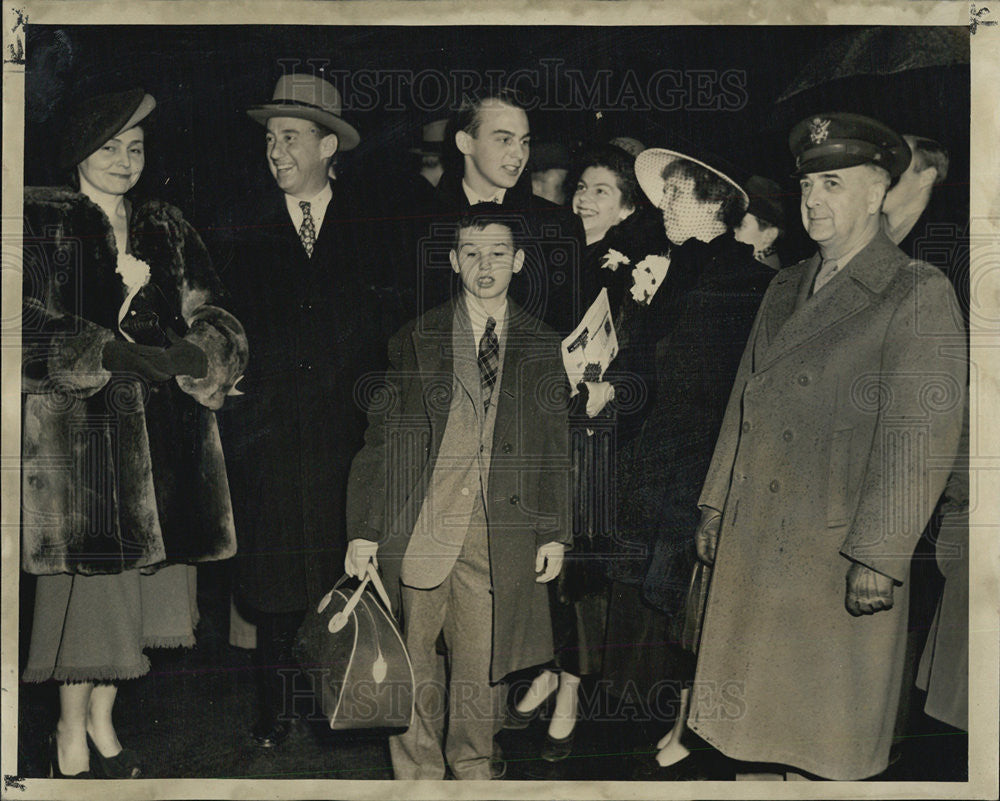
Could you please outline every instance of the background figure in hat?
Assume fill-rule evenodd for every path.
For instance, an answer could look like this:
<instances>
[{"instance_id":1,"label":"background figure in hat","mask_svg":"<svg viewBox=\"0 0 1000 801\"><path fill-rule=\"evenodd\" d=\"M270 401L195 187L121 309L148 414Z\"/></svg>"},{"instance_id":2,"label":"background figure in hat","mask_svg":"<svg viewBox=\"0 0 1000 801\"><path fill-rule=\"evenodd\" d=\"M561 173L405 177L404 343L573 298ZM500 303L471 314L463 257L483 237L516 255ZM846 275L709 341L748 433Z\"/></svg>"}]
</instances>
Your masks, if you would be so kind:
<instances>
[{"instance_id":1,"label":"background figure in hat","mask_svg":"<svg viewBox=\"0 0 1000 801\"><path fill-rule=\"evenodd\" d=\"M420 169L419 174L433 187L437 187L443 172L443 166L441 162L441 149L447 123L447 118L428 123L422 127L422 140L421 147L410 151L420 157Z\"/></svg>"},{"instance_id":2,"label":"background figure in hat","mask_svg":"<svg viewBox=\"0 0 1000 801\"><path fill-rule=\"evenodd\" d=\"M707 479L698 502L703 512L697 538L699 559L715 565L697 664L696 685L718 689L694 700L688 726L726 755L744 761L778 763L824 778L855 781L886 769L899 700L907 633L908 580L912 552L942 490L958 446L966 384L965 335L954 291L940 270L907 257L881 231L881 209L886 190L906 169L911 154L905 142L885 125L863 116L837 113L812 116L792 129L790 143L800 178L802 222L820 252L776 275L762 304L735 383Z\"/></svg>"},{"instance_id":3,"label":"background figure in hat","mask_svg":"<svg viewBox=\"0 0 1000 801\"><path fill-rule=\"evenodd\" d=\"M912 157L907 168L887 193L882 211L883 230L890 239L909 255L920 256L913 252L913 242L908 241L904 244L929 205L934 188L942 183L947 176L949 164L949 153L940 143L928 138L905 134L903 138L911 149Z\"/></svg>"},{"instance_id":4,"label":"background figure in hat","mask_svg":"<svg viewBox=\"0 0 1000 801\"><path fill-rule=\"evenodd\" d=\"M625 299L630 341L616 360L610 380L621 387L616 396L638 398L629 414L620 414L616 434L619 449L615 472L618 512L608 575L612 581L604 672L612 691L645 707L663 708L663 683L684 689L675 700L683 709L693 671L693 655L677 647L685 614L698 614L684 605L695 561L694 534L698 519L696 501L707 469L738 363L758 306L773 272L753 259L752 248L733 239L733 226L743 218L749 200L741 188L723 173L703 161L669 150L656 148L644 150L635 161L636 178L648 198L659 209L661 225L668 244L665 254L636 255L628 267L632 286ZM662 765L685 757L680 726L659 741ZM654 720L646 736L659 739L671 719ZM638 768L647 775L656 770L652 761Z\"/></svg>"},{"instance_id":5,"label":"background figure in hat","mask_svg":"<svg viewBox=\"0 0 1000 801\"><path fill-rule=\"evenodd\" d=\"M561 206L566 202L565 182L570 164L570 153L567 147L559 143L552 142L537 144L533 147L529 164L531 176L533 194Z\"/></svg>"},{"instance_id":6,"label":"background figure in hat","mask_svg":"<svg viewBox=\"0 0 1000 801\"><path fill-rule=\"evenodd\" d=\"M734 232L736 240L753 246L755 259L777 271L782 265L777 250L777 242L785 233L787 224L781 188L777 183L761 176L750 176L745 185L745 189L750 199L748 210Z\"/></svg>"},{"instance_id":7,"label":"background figure in hat","mask_svg":"<svg viewBox=\"0 0 1000 801\"><path fill-rule=\"evenodd\" d=\"M176 208L154 200L132 201L129 196L146 163L145 132L155 100L140 89L84 100L67 120L59 159L75 188L31 187L25 189L25 270L23 320L22 560L25 571L38 575L29 655L23 678L27 682L59 681L60 717L50 741L51 776L133 778L141 774L137 755L119 743L112 717L118 684L150 670L144 647L192 646L197 615L192 562L227 558L235 552L235 536L225 468L214 414L246 366L247 345L240 322L222 307L224 293L200 238Z\"/></svg>"},{"instance_id":8,"label":"background figure in hat","mask_svg":"<svg viewBox=\"0 0 1000 801\"><path fill-rule=\"evenodd\" d=\"M314 75L288 74L278 80L272 101L248 109L248 115L262 126L262 154L280 192L257 198L228 227L226 280L247 331L254 355L240 388L245 393L228 406L222 420L239 542L235 595L239 611L258 627L255 660L259 703L251 737L260 746L271 747L285 740L293 714L286 698L286 680L279 671L292 665L291 646L305 610L333 586L345 553L345 487L351 459L362 443L365 398L354 395L357 380L382 362L382 307L372 289L372 248L358 222L349 186L328 179L328 166L335 153L356 147L360 135L341 115L340 95L332 84Z\"/></svg>"}]
</instances>

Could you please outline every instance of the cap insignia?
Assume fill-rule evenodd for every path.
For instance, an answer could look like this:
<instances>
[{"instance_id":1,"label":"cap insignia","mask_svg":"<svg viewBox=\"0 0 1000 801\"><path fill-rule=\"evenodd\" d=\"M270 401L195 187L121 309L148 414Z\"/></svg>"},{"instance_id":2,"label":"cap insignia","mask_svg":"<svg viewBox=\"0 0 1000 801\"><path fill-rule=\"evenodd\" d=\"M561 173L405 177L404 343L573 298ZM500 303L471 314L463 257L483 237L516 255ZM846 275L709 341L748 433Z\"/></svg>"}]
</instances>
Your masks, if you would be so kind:
<instances>
[{"instance_id":1,"label":"cap insignia","mask_svg":"<svg viewBox=\"0 0 1000 801\"><path fill-rule=\"evenodd\" d=\"M810 139L813 144L820 144L828 138L829 132L828 130L831 120L827 119L823 119L816 117L811 120L809 124L810 134Z\"/></svg>"}]
</instances>

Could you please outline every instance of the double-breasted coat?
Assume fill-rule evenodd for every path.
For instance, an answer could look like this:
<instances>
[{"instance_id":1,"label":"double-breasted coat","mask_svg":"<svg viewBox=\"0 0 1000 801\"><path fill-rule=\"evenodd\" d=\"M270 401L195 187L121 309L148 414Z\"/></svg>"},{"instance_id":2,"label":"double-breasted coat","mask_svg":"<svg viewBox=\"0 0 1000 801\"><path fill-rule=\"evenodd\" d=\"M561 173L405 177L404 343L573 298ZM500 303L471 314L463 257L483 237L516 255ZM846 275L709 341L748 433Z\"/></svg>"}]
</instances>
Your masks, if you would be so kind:
<instances>
[{"instance_id":1,"label":"double-breasted coat","mask_svg":"<svg viewBox=\"0 0 1000 801\"><path fill-rule=\"evenodd\" d=\"M345 550L345 500L349 463L363 442L366 398L357 382L384 364L383 305L378 298L364 252L377 246L365 240L345 188L336 182L311 257L307 257L280 191L266 198L262 207L229 232L224 278L246 329L252 355L239 389L245 394L231 399L220 416L230 476L239 548L236 579L236 597L256 610L273 613L302 611L328 591L342 573Z\"/></svg>"},{"instance_id":2,"label":"double-breasted coat","mask_svg":"<svg viewBox=\"0 0 1000 801\"><path fill-rule=\"evenodd\" d=\"M571 543L568 503L570 484L566 406L568 390L556 335L509 300L502 378L499 387L486 507L493 601L493 637L491 680L497 682L509 673L549 661L553 655L547 586L536 582L535 559L538 546L550 542ZM398 612L401 562L429 486L449 415L454 367L452 348L453 302L445 303L402 328L389 342L389 368L383 381L374 392L364 447L352 464L348 497L348 532L351 539L360 538L379 542L378 563Z\"/></svg>"},{"instance_id":3,"label":"double-breasted coat","mask_svg":"<svg viewBox=\"0 0 1000 801\"><path fill-rule=\"evenodd\" d=\"M724 512L702 635L689 726L726 755L742 760L785 764L829 779L854 780L878 774L887 764L899 698L906 639L909 560L953 466L961 427L967 365L962 320L952 288L940 270L907 257L880 233L816 295L808 294L819 265L818 255L778 273L767 291L743 356L699 504ZM868 616L852 617L845 609L845 578L851 559L895 579L894 608Z\"/></svg>"}]
</instances>

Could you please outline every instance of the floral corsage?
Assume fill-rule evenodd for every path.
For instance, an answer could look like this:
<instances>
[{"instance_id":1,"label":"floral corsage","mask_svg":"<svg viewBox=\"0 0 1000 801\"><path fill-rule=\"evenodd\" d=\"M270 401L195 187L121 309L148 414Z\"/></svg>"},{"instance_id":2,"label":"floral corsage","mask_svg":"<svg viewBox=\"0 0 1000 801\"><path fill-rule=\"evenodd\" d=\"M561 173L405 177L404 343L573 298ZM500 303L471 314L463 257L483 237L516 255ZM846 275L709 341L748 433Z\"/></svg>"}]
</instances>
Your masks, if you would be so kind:
<instances>
[{"instance_id":1,"label":"floral corsage","mask_svg":"<svg viewBox=\"0 0 1000 801\"><path fill-rule=\"evenodd\" d=\"M131 342L136 341L120 326L129 310L132 302L135 297L144 286L149 283L151 276L150 267L146 262L126 253L118 253L116 272L120 277L128 292L120 308L118 316L119 330L126 339Z\"/></svg>"},{"instance_id":2,"label":"floral corsage","mask_svg":"<svg viewBox=\"0 0 1000 801\"><path fill-rule=\"evenodd\" d=\"M656 292L662 284L670 264L670 256L650 255L645 258L634 267L632 271L633 284L630 291L634 300L641 305L649 305Z\"/></svg>"},{"instance_id":3,"label":"floral corsage","mask_svg":"<svg viewBox=\"0 0 1000 801\"><path fill-rule=\"evenodd\" d=\"M632 263L627 256L615 249L610 249L604 256L599 268L604 269L608 269L614 272L621 264L628 265Z\"/></svg>"}]
</instances>

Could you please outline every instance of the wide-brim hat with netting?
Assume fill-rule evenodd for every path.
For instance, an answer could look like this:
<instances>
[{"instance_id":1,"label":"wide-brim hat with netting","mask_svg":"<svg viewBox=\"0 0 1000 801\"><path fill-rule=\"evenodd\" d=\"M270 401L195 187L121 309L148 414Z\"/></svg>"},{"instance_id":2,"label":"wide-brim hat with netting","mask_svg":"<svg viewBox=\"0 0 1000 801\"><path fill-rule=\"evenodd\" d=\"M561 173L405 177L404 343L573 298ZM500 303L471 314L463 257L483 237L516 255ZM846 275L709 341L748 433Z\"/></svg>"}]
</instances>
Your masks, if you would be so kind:
<instances>
[{"instance_id":1,"label":"wide-brim hat with netting","mask_svg":"<svg viewBox=\"0 0 1000 801\"><path fill-rule=\"evenodd\" d=\"M69 169L78 165L115 136L135 126L149 115L157 105L155 99L140 87L121 92L98 95L77 103L67 120L60 143L58 162L61 169Z\"/></svg>"},{"instance_id":2,"label":"wide-brim hat with netting","mask_svg":"<svg viewBox=\"0 0 1000 801\"><path fill-rule=\"evenodd\" d=\"M338 150L343 151L352 149L360 143L360 136L354 127L343 119L341 97L335 86L324 79L314 75L294 73L284 75L277 81L271 102L256 105L246 111L249 116L264 126L271 117L287 117L304 119L324 125L338 136Z\"/></svg>"},{"instance_id":3,"label":"wide-brim hat with netting","mask_svg":"<svg viewBox=\"0 0 1000 801\"><path fill-rule=\"evenodd\" d=\"M734 196L739 198L744 210L749 206L749 198L746 192L730 177L705 161L674 151L662 148L648 148L637 155L635 163L635 172L639 183L647 197L654 206L659 205L663 192L664 182L663 173L668 166L678 160L688 161L719 177L732 187Z\"/></svg>"}]
</instances>

